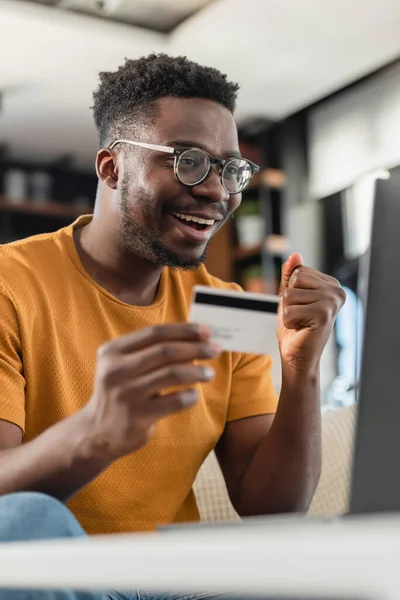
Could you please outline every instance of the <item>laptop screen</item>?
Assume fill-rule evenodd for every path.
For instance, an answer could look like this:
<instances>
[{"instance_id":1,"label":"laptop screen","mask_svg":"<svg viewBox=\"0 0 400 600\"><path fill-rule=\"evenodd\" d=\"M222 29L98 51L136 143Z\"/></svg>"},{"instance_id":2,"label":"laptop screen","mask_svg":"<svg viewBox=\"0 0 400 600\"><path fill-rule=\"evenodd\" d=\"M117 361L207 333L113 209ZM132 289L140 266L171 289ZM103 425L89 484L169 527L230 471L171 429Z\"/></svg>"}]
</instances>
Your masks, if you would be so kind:
<instances>
[{"instance_id":1,"label":"laptop screen","mask_svg":"<svg viewBox=\"0 0 400 600\"><path fill-rule=\"evenodd\" d=\"M363 269L366 282L364 304L366 308L360 384L359 391L357 422L350 500L350 513L369 513L400 510L400 167L392 170L390 179L377 181L375 196L372 236L368 264Z\"/></svg>"}]
</instances>

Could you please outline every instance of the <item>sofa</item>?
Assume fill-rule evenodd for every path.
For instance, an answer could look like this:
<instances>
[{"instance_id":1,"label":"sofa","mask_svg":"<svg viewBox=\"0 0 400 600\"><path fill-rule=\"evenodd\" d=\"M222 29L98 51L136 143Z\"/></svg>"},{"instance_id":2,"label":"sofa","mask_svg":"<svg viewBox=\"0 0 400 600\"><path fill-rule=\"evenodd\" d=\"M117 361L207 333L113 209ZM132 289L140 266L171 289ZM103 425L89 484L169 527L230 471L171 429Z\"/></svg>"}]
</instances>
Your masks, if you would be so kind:
<instances>
[{"instance_id":1,"label":"sofa","mask_svg":"<svg viewBox=\"0 0 400 600\"><path fill-rule=\"evenodd\" d=\"M342 514L346 512L348 504L349 489L356 410L354 406L339 408L322 411L322 468L321 477L309 511L309 515L331 515ZM194 489L200 513L201 520L205 522L223 522L239 520L239 517L235 511L229 499L224 480L214 452L212 452L208 457L202 467L195 482Z\"/></svg>"}]
</instances>

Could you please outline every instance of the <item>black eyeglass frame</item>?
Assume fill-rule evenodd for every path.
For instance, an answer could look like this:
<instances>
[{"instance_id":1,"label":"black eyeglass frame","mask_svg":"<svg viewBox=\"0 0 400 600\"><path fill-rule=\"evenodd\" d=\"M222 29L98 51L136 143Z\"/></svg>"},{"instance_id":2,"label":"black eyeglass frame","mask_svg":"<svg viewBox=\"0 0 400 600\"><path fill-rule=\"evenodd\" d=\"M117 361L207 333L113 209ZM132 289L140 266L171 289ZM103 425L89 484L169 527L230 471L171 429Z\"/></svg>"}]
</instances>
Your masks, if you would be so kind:
<instances>
[{"instance_id":1,"label":"black eyeglass frame","mask_svg":"<svg viewBox=\"0 0 400 600\"><path fill-rule=\"evenodd\" d=\"M171 154L174 158L174 174L180 183L189 187L193 187L201 183L208 178L214 165L218 166L217 172L222 185L227 192L231 195L235 195L246 190L250 184L254 176L260 169L260 167L248 159L237 157L233 157L226 159L220 159L212 157L209 153L202 149L197 147L177 148L123 139L117 139L110 144L109 149L112 150L117 144L124 143L134 146L165 153ZM179 176L178 169L180 159L183 154L194 149L204 154L209 159L209 169L203 177L194 183L189 183L183 182ZM224 172L230 163L237 160L241 160L250 165L251 172L251 176L247 184L242 189L237 192L232 192L226 188L223 179Z\"/></svg>"}]
</instances>

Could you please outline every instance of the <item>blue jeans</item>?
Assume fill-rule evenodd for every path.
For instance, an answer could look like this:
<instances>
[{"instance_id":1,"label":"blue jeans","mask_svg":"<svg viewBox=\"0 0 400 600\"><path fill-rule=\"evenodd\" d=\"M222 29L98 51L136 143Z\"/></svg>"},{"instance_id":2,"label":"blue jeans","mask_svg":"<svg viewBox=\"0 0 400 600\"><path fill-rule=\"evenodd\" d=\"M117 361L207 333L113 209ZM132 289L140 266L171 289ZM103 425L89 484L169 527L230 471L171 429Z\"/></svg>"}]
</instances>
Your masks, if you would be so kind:
<instances>
[{"instance_id":1,"label":"blue jeans","mask_svg":"<svg viewBox=\"0 0 400 600\"><path fill-rule=\"evenodd\" d=\"M30 492L23 492L0 497L0 542L22 541L85 536L86 534L78 522L66 506L54 498L40 493ZM126 595L115 592L105 593L75 592L71 590L44 591L34 590L18 590L0 589L0 600L197 600L211 598L215 600L233 600L233 595L205 593L201 594L173 595L169 594L157 595L139 590Z\"/></svg>"}]
</instances>

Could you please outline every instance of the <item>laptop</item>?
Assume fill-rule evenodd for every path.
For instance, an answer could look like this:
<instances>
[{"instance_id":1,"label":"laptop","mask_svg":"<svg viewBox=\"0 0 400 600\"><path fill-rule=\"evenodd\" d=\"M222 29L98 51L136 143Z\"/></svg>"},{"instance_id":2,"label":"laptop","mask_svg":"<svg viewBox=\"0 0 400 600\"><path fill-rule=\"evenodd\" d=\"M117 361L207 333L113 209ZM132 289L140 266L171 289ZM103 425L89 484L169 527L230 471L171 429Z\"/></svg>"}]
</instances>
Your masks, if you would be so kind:
<instances>
[{"instance_id":1,"label":"laptop","mask_svg":"<svg viewBox=\"0 0 400 600\"><path fill-rule=\"evenodd\" d=\"M400 167L391 170L391 177L386 180L378 180L376 185L372 234L369 256L363 267L366 285L364 302L366 310L360 384L357 412L356 431L349 509L349 514L359 514L400 511L400 229Z\"/></svg>"}]
</instances>

